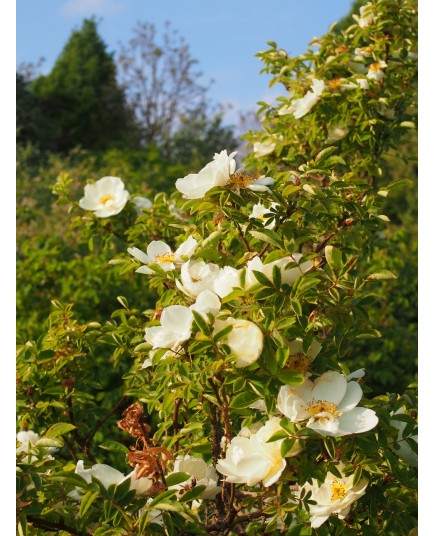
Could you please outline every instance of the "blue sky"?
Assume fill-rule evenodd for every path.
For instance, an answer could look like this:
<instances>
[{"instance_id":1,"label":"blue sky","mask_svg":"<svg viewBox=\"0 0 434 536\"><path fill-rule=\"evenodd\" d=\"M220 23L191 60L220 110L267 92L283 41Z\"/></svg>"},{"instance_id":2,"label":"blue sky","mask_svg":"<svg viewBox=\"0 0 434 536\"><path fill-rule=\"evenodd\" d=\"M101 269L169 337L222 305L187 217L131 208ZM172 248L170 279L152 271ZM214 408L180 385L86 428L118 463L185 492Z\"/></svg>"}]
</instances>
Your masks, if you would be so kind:
<instances>
[{"instance_id":1,"label":"blue sky","mask_svg":"<svg viewBox=\"0 0 434 536\"><path fill-rule=\"evenodd\" d=\"M17 66L22 62L36 62L40 57L44 57L43 72L49 71L73 29L79 27L83 18L94 15L101 19L99 32L111 51L118 51L120 42L128 42L137 20L155 23L157 30L162 31L164 22L168 20L190 46L192 57L198 60L204 83L214 79L209 95L214 103L231 104L234 111L226 117L234 121L238 110L255 110L257 100L272 100L273 95L282 94L280 89L268 90L268 77L258 74L262 66L255 53L267 48L266 41L273 40L293 55L302 53L311 39L326 32L332 23L348 13L352 0L246 0L221 0L214 2L202 0L91 0L16 0Z\"/></svg>"}]
</instances>

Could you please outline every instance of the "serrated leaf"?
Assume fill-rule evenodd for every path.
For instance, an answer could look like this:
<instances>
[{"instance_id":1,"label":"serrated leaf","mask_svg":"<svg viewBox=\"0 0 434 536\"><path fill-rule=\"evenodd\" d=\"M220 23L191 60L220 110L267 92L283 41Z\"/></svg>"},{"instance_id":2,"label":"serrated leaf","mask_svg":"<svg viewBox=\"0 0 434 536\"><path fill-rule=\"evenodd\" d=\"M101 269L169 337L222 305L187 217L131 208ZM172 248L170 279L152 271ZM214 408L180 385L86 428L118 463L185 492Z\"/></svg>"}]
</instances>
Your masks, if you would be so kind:
<instances>
[{"instance_id":1,"label":"serrated leaf","mask_svg":"<svg viewBox=\"0 0 434 536\"><path fill-rule=\"evenodd\" d=\"M99 447L105 450L114 451L125 453L129 453L129 449L124 445L116 441L107 441L99 445Z\"/></svg>"},{"instance_id":2,"label":"serrated leaf","mask_svg":"<svg viewBox=\"0 0 434 536\"><path fill-rule=\"evenodd\" d=\"M209 336L211 332L210 327L205 320L201 314L196 311L192 309L194 320L200 331L205 334Z\"/></svg>"},{"instance_id":3,"label":"serrated leaf","mask_svg":"<svg viewBox=\"0 0 434 536\"><path fill-rule=\"evenodd\" d=\"M99 491L88 491L83 497L81 501L79 512L79 517L83 517L89 509L92 504L99 495Z\"/></svg>"},{"instance_id":4,"label":"serrated leaf","mask_svg":"<svg viewBox=\"0 0 434 536\"><path fill-rule=\"evenodd\" d=\"M268 229L264 229L260 231L254 230L250 231L250 234L254 237L264 242L269 243L276 246L280 248L283 247L283 243L279 235L275 232Z\"/></svg>"},{"instance_id":5,"label":"serrated leaf","mask_svg":"<svg viewBox=\"0 0 434 536\"><path fill-rule=\"evenodd\" d=\"M51 426L47 432L46 431L45 437L51 438L59 436L67 433L72 430L76 428L76 426L70 423L57 423L52 426Z\"/></svg>"},{"instance_id":6,"label":"serrated leaf","mask_svg":"<svg viewBox=\"0 0 434 536\"><path fill-rule=\"evenodd\" d=\"M301 372L288 370L283 370L278 373L277 378L283 383L287 385L300 385L304 382L305 378L303 374Z\"/></svg>"},{"instance_id":7,"label":"serrated leaf","mask_svg":"<svg viewBox=\"0 0 434 536\"><path fill-rule=\"evenodd\" d=\"M393 279L397 279L397 275L392 272L388 270L384 269L369 275L367 278L368 281L373 280L382 280Z\"/></svg>"},{"instance_id":8,"label":"serrated leaf","mask_svg":"<svg viewBox=\"0 0 434 536\"><path fill-rule=\"evenodd\" d=\"M201 486L197 486L192 489L187 491L178 499L181 503L193 500L199 497L206 488L206 486L204 485L199 485Z\"/></svg>"},{"instance_id":9,"label":"serrated leaf","mask_svg":"<svg viewBox=\"0 0 434 536\"><path fill-rule=\"evenodd\" d=\"M288 437L282 442L281 449L281 455L284 459L286 456L291 450L294 446L296 442L296 438L288 438Z\"/></svg>"},{"instance_id":10,"label":"serrated leaf","mask_svg":"<svg viewBox=\"0 0 434 536\"><path fill-rule=\"evenodd\" d=\"M335 247L330 245L326 245L325 250L325 254L326 260L330 267L335 270L339 270L341 269L343 265L342 256L341 252Z\"/></svg>"},{"instance_id":11,"label":"serrated leaf","mask_svg":"<svg viewBox=\"0 0 434 536\"><path fill-rule=\"evenodd\" d=\"M230 403L229 407L233 409L243 409L247 408L256 401L260 398L258 395L249 391L245 391L247 392L240 393L235 396Z\"/></svg>"},{"instance_id":12,"label":"serrated leaf","mask_svg":"<svg viewBox=\"0 0 434 536\"><path fill-rule=\"evenodd\" d=\"M183 472L176 472L166 476L166 483L168 487L173 486L189 480L192 476L187 473Z\"/></svg>"}]
</instances>

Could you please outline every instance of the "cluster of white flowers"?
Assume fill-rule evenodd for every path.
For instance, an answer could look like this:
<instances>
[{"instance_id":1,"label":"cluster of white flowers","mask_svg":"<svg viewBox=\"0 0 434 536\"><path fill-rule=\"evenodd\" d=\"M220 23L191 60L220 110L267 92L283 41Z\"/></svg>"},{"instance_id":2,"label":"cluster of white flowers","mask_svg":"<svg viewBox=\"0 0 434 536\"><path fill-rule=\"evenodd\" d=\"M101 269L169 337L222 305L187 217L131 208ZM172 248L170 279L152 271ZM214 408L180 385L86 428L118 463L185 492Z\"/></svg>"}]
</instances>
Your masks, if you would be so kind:
<instances>
[{"instance_id":1,"label":"cluster of white flowers","mask_svg":"<svg viewBox=\"0 0 434 536\"><path fill-rule=\"evenodd\" d=\"M221 456L215 468L201 459L186 454L175 459L172 473L183 472L191 476L188 481L170 487L181 493L193 485L206 486L199 499L213 499L220 490L218 471L228 483L270 486L278 481L286 467L286 458L297 455L302 449L298 439L284 458L282 454L284 431L280 424L282 417L316 431L320 435L338 437L370 431L378 424L378 418L373 410L357 406L363 394L357 379L364 375L363 369L347 376L336 371L329 371L312 380L311 365L323 346L314 338L308 348L303 351L303 339L287 341L289 352L286 364L289 370L301 371L305 380L298 386L282 385L275 402L279 416L267 416L268 420L243 429L230 440L225 436ZM258 272L271 280L275 266L280 270L282 284L292 286L298 278L314 267L311 259L302 261L303 253L292 253L267 264L258 256L249 259L243 267L221 266L192 257L200 244L190 235L176 250L162 241L152 241L144 252L136 247L128 248L128 253L143 264L135 271L154 276L153 266L159 266L171 278L175 278L176 287L192 302L188 305L172 305L162 309L158 324L145 328L144 338L152 347L143 367L149 367L157 350L166 349L162 358L182 356L184 344L192 337L195 313L199 313L210 328L217 345L229 348L235 368L245 368L253 364L260 358L264 345L264 333L258 325L248 319L229 316L227 311L221 311L222 300L236 289L249 293L262 287ZM274 181L268 177L258 179L248 172L236 171L235 152L229 154L225 150L215 154L214 159L196 174L190 174L176 181L176 187L186 199L201 199L215 186L266 192ZM364 479L353 485L353 476L338 478L329 472L323 484L315 480L300 487L300 491L310 491L316 504L310 506L311 526L318 529L332 513L345 518L352 503L365 492L367 483ZM105 177L96 183L85 186L85 196L80 202L81 208L94 211L97 217L108 217L121 211L130 197L120 178ZM136 479L134 470L127 476L107 465L97 464L87 470L79 460L75 471L89 483L94 475L104 487L130 480L130 488L141 494L150 490L152 483L147 477ZM305 116L319 100L325 88L325 82L313 78L311 89L304 97L292 100L291 105L280 107L279 115L293 114L296 119ZM365 78L339 79L329 81L329 89L368 88L368 79L382 80L386 63L379 61L370 65ZM248 219L261 221L267 230L274 228L277 220L273 216L280 206L275 202L258 202L253 207ZM348 126L335 124L329 127L328 143L340 140L348 135ZM275 143L265 141L254 145L256 156L264 156L275 150ZM137 212L152 208L152 202L144 198L133 198ZM363 28L373 22L372 11L363 10L358 21ZM250 406L267 413L263 399ZM368 51L358 49L358 56L369 57ZM80 499L75 490L71 496ZM29 436L26 440L31 443L34 438ZM271 437L277 433L277 440Z\"/></svg>"}]
</instances>

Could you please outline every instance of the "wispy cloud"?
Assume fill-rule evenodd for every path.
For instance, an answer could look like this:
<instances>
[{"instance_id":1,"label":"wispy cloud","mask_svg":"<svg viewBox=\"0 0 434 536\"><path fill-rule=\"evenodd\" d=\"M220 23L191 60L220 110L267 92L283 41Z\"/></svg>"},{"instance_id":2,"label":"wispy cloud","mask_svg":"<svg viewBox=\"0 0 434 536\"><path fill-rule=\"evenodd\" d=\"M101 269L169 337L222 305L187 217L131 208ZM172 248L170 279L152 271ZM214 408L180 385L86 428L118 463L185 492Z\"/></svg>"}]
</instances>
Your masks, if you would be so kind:
<instances>
[{"instance_id":1,"label":"wispy cloud","mask_svg":"<svg viewBox=\"0 0 434 536\"><path fill-rule=\"evenodd\" d=\"M95 14L96 15L110 15L119 12L124 8L126 3L125 0L67 0L61 8L62 13L67 16L83 16Z\"/></svg>"}]
</instances>

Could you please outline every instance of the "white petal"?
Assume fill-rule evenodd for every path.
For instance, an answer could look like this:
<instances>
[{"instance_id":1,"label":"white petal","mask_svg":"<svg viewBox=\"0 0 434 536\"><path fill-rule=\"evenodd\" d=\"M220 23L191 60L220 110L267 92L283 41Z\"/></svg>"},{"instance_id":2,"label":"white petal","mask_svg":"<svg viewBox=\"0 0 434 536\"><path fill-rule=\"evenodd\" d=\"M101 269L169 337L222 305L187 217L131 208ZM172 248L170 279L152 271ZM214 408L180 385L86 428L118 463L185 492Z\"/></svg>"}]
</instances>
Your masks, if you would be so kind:
<instances>
[{"instance_id":1,"label":"white petal","mask_svg":"<svg viewBox=\"0 0 434 536\"><path fill-rule=\"evenodd\" d=\"M195 304L191 305L190 308L198 312L203 315L205 315L209 313L216 316L219 311L221 307L221 303L218 297L215 293L210 290L206 289L200 293L196 300Z\"/></svg>"},{"instance_id":2,"label":"white petal","mask_svg":"<svg viewBox=\"0 0 434 536\"><path fill-rule=\"evenodd\" d=\"M190 236L186 241L182 243L176 251L175 254L176 258L179 259L184 256L190 258L193 254L198 244L197 240Z\"/></svg>"},{"instance_id":3,"label":"white petal","mask_svg":"<svg viewBox=\"0 0 434 536\"><path fill-rule=\"evenodd\" d=\"M341 436L356 433L360 433L368 431L375 427L378 423L378 418L373 410L361 407L357 407L345 413L339 418L339 435Z\"/></svg>"},{"instance_id":4,"label":"white petal","mask_svg":"<svg viewBox=\"0 0 434 536\"><path fill-rule=\"evenodd\" d=\"M348 382L353 379L357 379L361 378L365 376L365 370L366 369L362 368L351 373L347 376L346 377L347 382Z\"/></svg>"},{"instance_id":5,"label":"white petal","mask_svg":"<svg viewBox=\"0 0 434 536\"><path fill-rule=\"evenodd\" d=\"M140 273L148 275L151 275L155 273L154 271L149 268L145 265L144 265L140 267L136 270L136 273Z\"/></svg>"},{"instance_id":6,"label":"white petal","mask_svg":"<svg viewBox=\"0 0 434 536\"><path fill-rule=\"evenodd\" d=\"M339 404L345 394L347 387L347 383L345 377L341 374L335 371L328 371L321 376L315 381L312 393L313 398L317 400L323 400Z\"/></svg>"},{"instance_id":7,"label":"white petal","mask_svg":"<svg viewBox=\"0 0 434 536\"><path fill-rule=\"evenodd\" d=\"M162 326L166 329L174 331L179 333L186 332L190 331L193 319L193 315L190 309L187 307L179 305L174 305L163 309L160 320Z\"/></svg>"},{"instance_id":8,"label":"white petal","mask_svg":"<svg viewBox=\"0 0 434 536\"><path fill-rule=\"evenodd\" d=\"M145 253L139 249L135 247L133 248L128 248L127 250L129 254L144 264L149 264L147 263L151 262L151 258Z\"/></svg>"},{"instance_id":9,"label":"white petal","mask_svg":"<svg viewBox=\"0 0 434 536\"><path fill-rule=\"evenodd\" d=\"M165 243L166 242L160 241L153 241L148 245L147 249L147 253L150 258L151 258L153 262L158 255L162 255L171 254L172 252L170 246Z\"/></svg>"},{"instance_id":10,"label":"white petal","mask_svg":"<svg viewBox=\"0 0 434 536\"><path fill-rule=\"evenodd\" d=\"M363 391L358 383L351 380L347 385L347 389L343 398L339 404L338 411L347 412L355 408L360 401L363 395Z\"/></svg>"}]
</instances>

